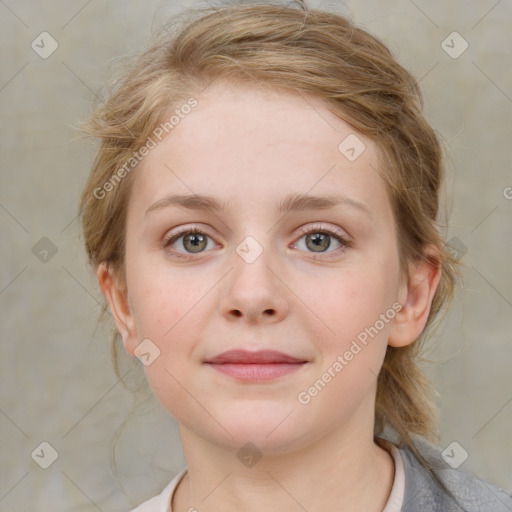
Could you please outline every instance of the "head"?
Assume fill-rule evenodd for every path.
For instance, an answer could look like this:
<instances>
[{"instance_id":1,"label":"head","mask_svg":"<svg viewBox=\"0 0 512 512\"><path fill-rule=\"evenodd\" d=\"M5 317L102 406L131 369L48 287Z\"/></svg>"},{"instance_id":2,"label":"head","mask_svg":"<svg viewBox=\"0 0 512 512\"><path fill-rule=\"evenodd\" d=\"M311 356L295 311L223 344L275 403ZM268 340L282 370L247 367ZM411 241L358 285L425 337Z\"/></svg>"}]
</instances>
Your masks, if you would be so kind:
<instances>
[{"instance_id":1,"label":"head","mask_svg":"<svg viewBox=\"0 0 512 512\"><path fill-rule=\"evenodd\" d=\"M163 35L137 59L108 100L94 112L84 129L102 141L80 204L86 249L116 323L115 340L119 334L127 352L135 356L143 339L160 355L145 367L147 379L162 404L184 426L223 445L241 446L249 440L273 450L306 444L336 428L369 416L375 437L388 425L409 445L411 432L435 439L438 429L431 387L418 365L423 342L454 290L455 262L444 246L438 223L440 191L443 180L442 150L436 135L422 115L422 99L417 83L380 41L336 14L268 5L209 8L174 35ZM223 351L242 348L250 351L273 348L307 362L297 373L267 385L245 385L213 372L205 363ZM292 406L301 420L268 435ZM327 205L325 200L304 201L304 195L343 198L339 205ZM317 379L324 381L324 390L308 391ZM179 196L179 207L166 199L170 195ZM351 352L342 364L336 356ZM293 201L304 207L287 210Z\"/></svg>"}]
</instances>

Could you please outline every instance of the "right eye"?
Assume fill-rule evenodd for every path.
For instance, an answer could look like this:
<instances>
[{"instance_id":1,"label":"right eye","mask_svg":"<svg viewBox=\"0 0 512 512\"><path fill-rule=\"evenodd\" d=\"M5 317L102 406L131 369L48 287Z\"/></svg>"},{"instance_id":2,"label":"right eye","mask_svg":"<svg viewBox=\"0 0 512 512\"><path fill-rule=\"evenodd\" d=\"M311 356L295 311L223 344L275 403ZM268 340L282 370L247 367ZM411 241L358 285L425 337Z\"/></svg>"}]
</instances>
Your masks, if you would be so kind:
<instances>
[{"instance_id":1,"label":"right eye","mask_svg":"<svg viewBox=\"0 0 512 512\"><path fill-rule=\"evenodd\" d=\"M163 247L168 248L174 245L177 245L171 249L178 253L177 256L182 257L203 252L207 249L209 240L211 241L214 247L217 245L210 237L197 228L187 228L171 235L165 238L163 242Z\"/></svg>"}]
</instances>

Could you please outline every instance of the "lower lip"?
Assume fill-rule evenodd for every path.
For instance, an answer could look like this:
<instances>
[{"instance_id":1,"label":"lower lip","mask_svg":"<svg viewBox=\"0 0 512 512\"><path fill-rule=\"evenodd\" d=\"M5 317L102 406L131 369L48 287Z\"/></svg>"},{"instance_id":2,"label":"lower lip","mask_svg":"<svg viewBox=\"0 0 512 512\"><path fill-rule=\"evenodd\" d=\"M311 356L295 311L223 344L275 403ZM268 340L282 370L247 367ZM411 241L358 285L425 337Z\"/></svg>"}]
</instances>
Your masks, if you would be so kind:
<instances>
[{"instance_id":1,"label":"lower lip","mask_svg":"<svg viewBox=\"0 0 512 512\"><path fill-rule=\"evenodd\" d=\"M280 363L258 364L242 364L232 363L214 364L208 363L212 368L220 372L244 382L262 382L267 381L293 373L303 367L305 363Z\"/></svg>"}]
</instances>

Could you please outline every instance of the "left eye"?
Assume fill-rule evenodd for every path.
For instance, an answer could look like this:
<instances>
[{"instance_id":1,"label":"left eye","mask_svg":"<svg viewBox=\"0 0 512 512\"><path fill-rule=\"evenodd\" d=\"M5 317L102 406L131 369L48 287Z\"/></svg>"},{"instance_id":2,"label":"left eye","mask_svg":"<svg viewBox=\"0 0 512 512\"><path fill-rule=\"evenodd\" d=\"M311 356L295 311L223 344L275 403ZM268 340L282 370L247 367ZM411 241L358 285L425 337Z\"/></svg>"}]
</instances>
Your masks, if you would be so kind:
<instances>
[{"instance_id":1,"label":"left eye","mask_svg":"<svg viewBox=\"0 0 512 512\"><path fill-rule=\"evenodd\" d=\"M304 240L306 248L305 250L309 250L316 253L332 252L343 247L348 246L348 242L341 236L333 231L326 229L317 229L306 232L295 245L299 245L300 241ZM327 251L332 245L331 239L334 239L339 246L330 251Z\"/></svg>"}]
</instances>

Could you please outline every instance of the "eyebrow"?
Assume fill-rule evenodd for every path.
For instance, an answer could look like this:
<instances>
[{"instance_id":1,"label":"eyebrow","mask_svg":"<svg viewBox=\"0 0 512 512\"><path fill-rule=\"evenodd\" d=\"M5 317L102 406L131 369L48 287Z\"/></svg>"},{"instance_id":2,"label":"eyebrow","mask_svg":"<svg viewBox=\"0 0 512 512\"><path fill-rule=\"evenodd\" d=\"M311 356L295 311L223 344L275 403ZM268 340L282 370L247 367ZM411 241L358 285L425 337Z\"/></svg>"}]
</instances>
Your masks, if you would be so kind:
<instances>
[{"instance_id":1,"label":"eyebrow","mask_svg":"<svg viewBox=\"0 0 512 512\"><path fill-rule=\"evenodd\" d=\"M293 211L320 210L330 209L339 206L349 207L371 216L370 209L364 204L341 194L317 196L302 194L291 194L278 204L276 212L280 213ZM227 202L220 203L217 199L210 195L194 194L186 195L174 194L170 194L165 196L150 206L146 211L146 216L151 212L174 206L192 210L221 212L225 211Z\"/></svg>"}]
</instances>

